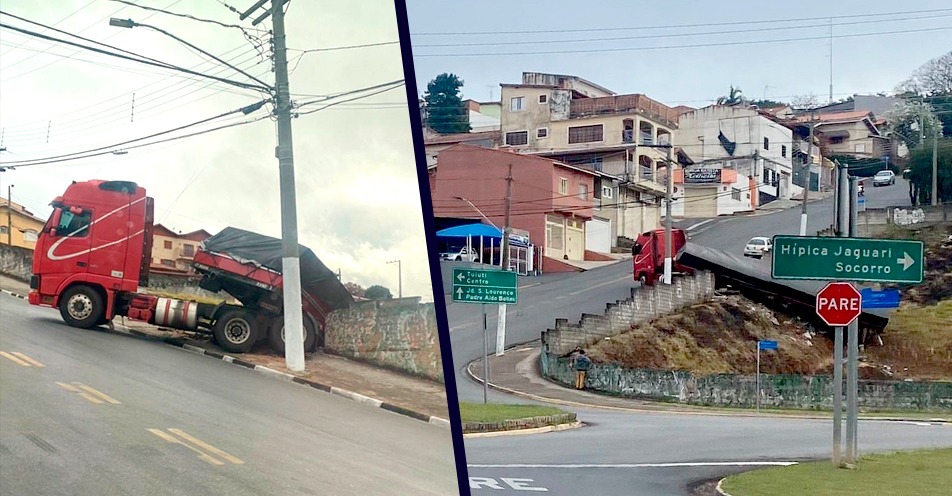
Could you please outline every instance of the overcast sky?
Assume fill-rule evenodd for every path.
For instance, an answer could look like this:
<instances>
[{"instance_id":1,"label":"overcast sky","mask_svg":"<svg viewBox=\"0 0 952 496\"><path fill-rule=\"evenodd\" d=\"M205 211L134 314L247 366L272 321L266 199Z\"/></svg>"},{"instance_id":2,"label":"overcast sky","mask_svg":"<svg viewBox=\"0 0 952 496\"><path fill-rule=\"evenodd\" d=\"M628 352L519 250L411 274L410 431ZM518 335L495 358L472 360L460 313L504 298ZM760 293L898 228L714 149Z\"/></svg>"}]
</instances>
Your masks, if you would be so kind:
<instances>
[{"instance_id":1,"label":"overcast sky","mask_svg":"<svg viewBox=\"0 0 952 496\"><path fill-rule=\"evenodd\" d=\"M398 270L392 260L402 260L404 296L418 295L433 301L404 86L394 90L297 118L293 123L300 242L312 249L333 270L341 269L344 281L384 285L398 295ZM0 123L4 162L27 160L96 148L152 134L249 105L262 98L257 92L77 49L4 29L0 31ZM51 199L62 193L71 180L105 179L137 181L155 200L157 222L181 232L203 228L214 234L228 225L281 237L275 122L269 119L181 140L93 158L20 168L0 174L0 189L14 183L13 199L46 219ZM190 50L170 38L146 28L123 29L107 25L110 17L126 18L159 27L239 67L270 84L274 81L267 55L268 35L226 8L223 3L244 11L254 0L201 1L136 0L137 4L246 27L249 34L264 39L264 58L240 30L167 15L108 0L5 0L0 10L132 52L203 72L248 82L247 78ZM404 78L394 8L390 0L350 2L295 0L288 6L287 35L292 71L290 87L297 103ZM247 116L233 116L191 128L191 132L268 115L267 108ZM3 15L3 23L78 41ZM301 54L305 50L390 42L379 46Z\"/></svg>"},{"instance_id":2,"label":"overcast sky","mask_svg":"<svg viewBox=\"0 0 952 496\"><path fill-rule=\"evenodd\" d=\"M499 83L519 83L523 70L578 75L620 93L642 93L670 105L706 106L728 92L730 86L740 87L748 98L784 99L812 93L827 101L830 82L830 17L851 16L833 19L833 84L834 100L858 93L890 91L922 63L947 52L952 44L952 7L947 0L911 0L900 2L881 0L806 0L793 3L757 0L634 2L619 0L582 3L562 0L532 1L469 0L452 2L453 9L436 0L407 0L418 88L422 94L428 81L442 72L453 72L464 80L463 96L480 100L499 99ZM736 45L731 43L787 39L796 41ZM683 45L716 45L689 48ZM556 51L573 53L537 53Z\"/></svg>"}]
</instances>

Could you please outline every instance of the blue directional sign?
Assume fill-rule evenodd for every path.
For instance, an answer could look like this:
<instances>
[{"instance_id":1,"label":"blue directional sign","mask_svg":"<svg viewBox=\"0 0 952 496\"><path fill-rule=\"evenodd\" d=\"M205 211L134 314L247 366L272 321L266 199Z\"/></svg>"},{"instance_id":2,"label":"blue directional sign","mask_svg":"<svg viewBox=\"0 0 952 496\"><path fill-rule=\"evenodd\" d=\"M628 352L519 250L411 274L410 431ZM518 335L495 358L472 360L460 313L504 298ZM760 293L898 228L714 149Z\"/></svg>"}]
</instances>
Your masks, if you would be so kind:
<instances>
[{"instance_id":1,"label":"blue directional sign","mask_svg":"<svg viewBox=\"0 0 952 496\"><path fill-rule=\"evenodd\" d=\"M897 290L888 290L876 291L870 288L865 288L861 290L862 300L862 309L869 309L898 308L900 303L900 292Z\"/></svg>"},{"instance_id":2,"label":"blue directional sign","mask_svg":"<svg viewBox=\"0 0 952 496\"><path fill-rule=\"evenodd\" d=\"M760 340L759 343L759 350L777 350L779 347L778 341Z\"/></svg>"}]
</instances>

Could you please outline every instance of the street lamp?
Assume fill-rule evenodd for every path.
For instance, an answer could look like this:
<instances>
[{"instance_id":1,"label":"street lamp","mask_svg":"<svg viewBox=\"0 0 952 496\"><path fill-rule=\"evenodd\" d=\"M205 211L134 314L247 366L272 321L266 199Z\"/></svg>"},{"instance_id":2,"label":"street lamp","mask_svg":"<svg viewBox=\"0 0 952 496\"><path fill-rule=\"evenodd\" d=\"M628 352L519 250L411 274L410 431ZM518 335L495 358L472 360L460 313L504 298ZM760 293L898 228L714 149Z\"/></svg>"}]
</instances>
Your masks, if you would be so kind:
<instances>
[{"instance_id":1,"label":"street lamp","mask_svg":"<svg viewBox=\"0 0 952 496\"><path fill-rule=\"evenodd\" d=\"M387 264L391 264L396 263L398 266L398 298L402 299L402 260L394 260L392 261L388 261Z\"/></svg>"},{"instance_id":2,"label":"street lamp","mask_svg":"<svg viewBox=\"0 0 952 496\"><path fill-rule=\"evenodd\" d=\"M462 201L466 203L470 206L484 219L494 228L499 229L487 216L485 216L483 212L470 201L467 199L456 195L455 199Z\"/></svg>"}]
</instances>

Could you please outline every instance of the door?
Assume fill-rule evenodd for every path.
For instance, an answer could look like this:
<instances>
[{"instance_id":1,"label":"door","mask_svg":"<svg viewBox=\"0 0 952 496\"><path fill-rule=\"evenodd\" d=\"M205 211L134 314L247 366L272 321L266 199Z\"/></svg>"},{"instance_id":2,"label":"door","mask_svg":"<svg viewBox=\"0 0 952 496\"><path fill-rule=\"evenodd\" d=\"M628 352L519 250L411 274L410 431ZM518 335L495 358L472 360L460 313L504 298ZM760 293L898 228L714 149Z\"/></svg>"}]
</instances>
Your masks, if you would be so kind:
<instances>
[{"instance_id":1,"label":"door","mask_svg":"<svg viewBox=\"0 0 952 496\"><path fill-rule=\"evenodd\" d=\"M585 223L585 249L596 252L603 253L611 253L611 221L607 219L594 218Z\"/></svg>"},{"instance_id":2,"label":"door","mask_svg":"<svg viewBox=\"0 0 952 496\"><path fill-rule=\"evenodd\" d=\"M566 222L566 255L569 260L584 260L585 240L584 224L580 220L568 219Z\"/></svg>"},{"instance_id":3,"label":"door","mask_svg":"<svg viewBox=\"0 0 952 496\"><path fill-rule=\"evenodd\" d=\"M697 218L712 217L716 216L717 194L717 188L703 187L686 187L684 190L683 203L684 201L684 218Z\"/></svg>"},{"instance_id":4,"label":"door","mask_svg":"<svg viewBox=\"0 0 952 496\"><path fill-rule=\"evenodd\" d=\"M41 281L41 294L52 294L58 291L61 283L72 274L88 272L91 245L90 226L92 215L91 209L72 206L59 206L54 211L46 232L43 233L42 241L38 247L39 253L33 255L39 258L39 262L34 265L34 272L43 275Z\"/></svg>"}]
</instances>

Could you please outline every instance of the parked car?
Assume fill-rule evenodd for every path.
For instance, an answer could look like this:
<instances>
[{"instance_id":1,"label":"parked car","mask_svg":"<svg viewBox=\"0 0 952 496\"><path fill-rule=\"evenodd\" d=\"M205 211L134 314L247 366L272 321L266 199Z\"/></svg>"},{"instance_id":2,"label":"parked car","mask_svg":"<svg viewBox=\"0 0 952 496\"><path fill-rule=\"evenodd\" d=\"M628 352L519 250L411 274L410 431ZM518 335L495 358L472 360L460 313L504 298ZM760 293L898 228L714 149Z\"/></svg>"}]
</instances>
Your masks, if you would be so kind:
<instances>
[{"instance_id":1,"label":"parked car","mask_svg":"<svg viewBox=\"0 0 952 496\"><path fill-rule=\"evenodd\" d=\"M770 238L766 237L753 237L746 245L744 249L744 256L748 257L761 258L766 254L769 253L772 248L772 242Z\"/></svg>"},{"instance_id":2,"label":"parked car","mask_svg":"<svg viewBox=\"0 0 952 496\"><path fill-rule=\"evenodd\" d=\"M479 257L477 250L464 246L458 246L456 247L448 247L446 251L440 253L440 259L450 261L460 261L479 262Z\"/></svg>"},{"instance_id":3,"label":"parked car","mask_svg":"<svg viewBox=\"0 0 952 496\"><path fill-rule=\"evenodd\" d=\"M895 175L892 171L888 170L884 170L876 173L876 174L873 178L873 186L876 187L882 185L891 185L895 183Z\"/></svg>"}]
</instances>

